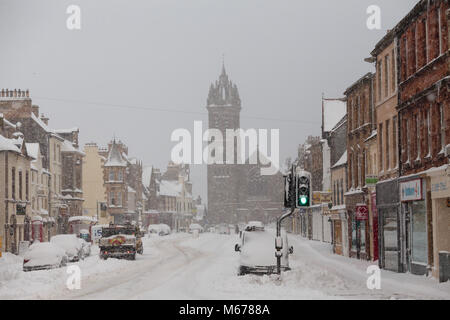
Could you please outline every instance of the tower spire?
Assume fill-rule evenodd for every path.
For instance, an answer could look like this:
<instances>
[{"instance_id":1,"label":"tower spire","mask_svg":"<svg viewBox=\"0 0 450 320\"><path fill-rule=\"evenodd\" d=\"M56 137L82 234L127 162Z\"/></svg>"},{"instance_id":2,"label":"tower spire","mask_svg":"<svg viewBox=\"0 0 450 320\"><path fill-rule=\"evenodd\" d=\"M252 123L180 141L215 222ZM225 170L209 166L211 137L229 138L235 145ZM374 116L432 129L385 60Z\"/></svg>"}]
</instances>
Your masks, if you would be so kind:
<instances>
[{"instance_id":1,"label":"tower spire","mask_svg":"<svg viewBox=\"0 0 450 320\"><path fill-rule=\"evenodd\" d=\"M226 75L224 60L225 60L225 55L223 52L222 59L222 75Z\"/></svg>"}]
</instances>

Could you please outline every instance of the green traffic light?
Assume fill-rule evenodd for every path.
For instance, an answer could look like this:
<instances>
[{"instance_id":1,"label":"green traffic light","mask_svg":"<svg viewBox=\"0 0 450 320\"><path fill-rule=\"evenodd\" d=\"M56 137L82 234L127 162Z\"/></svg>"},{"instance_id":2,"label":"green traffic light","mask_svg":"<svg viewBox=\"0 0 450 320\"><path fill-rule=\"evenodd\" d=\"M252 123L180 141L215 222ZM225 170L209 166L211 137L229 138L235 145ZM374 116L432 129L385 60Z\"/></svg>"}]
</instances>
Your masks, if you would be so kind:
<instances>
[{"instance_id":1,"label":"green traffic light","mask_svg":"<svg viewBox=\"0 0 450 320\"><path fill-rule=\"evenodd\" d=\"M305 205L307 204L308 200L309 199L305 196L301 196L299 200L300 200L300 204L304 206Z\"/></svg>"}]
</instances>

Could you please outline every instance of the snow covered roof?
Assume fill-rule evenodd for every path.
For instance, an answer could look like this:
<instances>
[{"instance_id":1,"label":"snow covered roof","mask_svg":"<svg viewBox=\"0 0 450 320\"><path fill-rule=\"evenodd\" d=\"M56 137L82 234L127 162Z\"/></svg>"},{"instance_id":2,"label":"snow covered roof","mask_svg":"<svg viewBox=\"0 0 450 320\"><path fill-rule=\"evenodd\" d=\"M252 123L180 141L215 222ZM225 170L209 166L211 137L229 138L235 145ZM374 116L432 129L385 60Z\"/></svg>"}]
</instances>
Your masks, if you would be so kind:
<instances>
[{"instance_id":1,"label":"snow covered roof","mask_svg":"<svg viewBox=\"0 0 450 320\"><path fill-rule=\"evenodd\" d=\"M153 166L147 166L143 168L142 173L142 182L146 187L150 185L150 183L152 175L153 170Z\"/></svg>"},{"instance_id":2,"label":"snow covered roof","mask_svg":"<svg viewBox=\"0 0 450 320\"><path fill-rule=\"evenodd\" d=\"M96 217L90 216L71 216L73 217L69 217L68 222L77 221L82 221L97 222L97 221Z\"/></svg>"},{"instance_id":3,"label":"snow covered roof","mask_svg":"<svg viewBox=\"0 0 450 320\"><path fill-rule=\"evenodd\" d=\"M104 163L104 167L125 167L127 166L127 162L123 155L120 151L118 146L115 141L113 141L110 152L109 152L107 160L105 164Z\"/></svg>"},{"instance_id":4,"label":"snow covered roof","mask_svg":"<svg viewBox=\"0 0 450 320\"><path fill-rule=\"evenodd\" d=\"M26 143L26 146L27 154L36 160L32 160L35 161L38 159L39 153L39 143Z\"/></svg>"},{"instance_id":5,"label":"snow covered roof","mask_svg":"<svg viewBox=\"0 0 450 320\"><path fill-rule=\"evenodd\" d=\"M77 127L72 127L74 128L64 129L57 129L53 130L53 132L58 134L59 133L64 134L76 132L79 132L79 128Z\"/></svg>"},{"instance_id":6,"label":"snow covered roof","mask_svg":"<svg viewBox=\"0 0 450 320\"><path fill-rule=\"evenodd\" d=\"M78 149L79 148L74 147L73 143L67 140L64 140L62 146L61 151L64 152L77 153L83 155L85 155L85 153Z\"/></svg>"},{"instance_id":7,"label":"snow covered roof","mask_svg":"<svg viewBox=\"0 0 450 320\"><path fill-rule=\"evenodd\" d=\"M160 182L160 186L159 195L164 196L169 196L176 197L180 195L182 190L182 188L181 184L177 181L161 180Z\"/></svg>"},{"instance_id":8,"label":"snow covered roof","mask_svg":"<svg viewBox=\"0 0 450 320\"><path fill-rule=\"evenodd\" d=\"M330 132L346 114L346 102L342 99L323 99L323 132Z\"/></svg>"},{"instance_id":9,"label":"snow covered roof","mask_svg":"<svg viewBox=\"0 0 450 320\"><path fill-rule=\"evenodd\" d=\"M344 152L344 153L338 161L334 164L332 168L335 168L341 166L345 164L347 164L347 151Z\"/></svg>"},{"instance_id":10,"label":"snow covered roof","mask_svg":"<svg viewBox=\"0 0 450 320\"><path fill-rule=\"evenodd\" d=\"M128 192L131 193L136 193L136 191L132 188L129 186L128 187Z\"/></svg>"},{"instance_id":11,"label":"snow covered roof","mask_svg":"<svg viewBox=\"0 0 450 320\"><path fill-rule=\"evenodd\" d=\"M16 140L17 139L10 139L3 137L5 136L0 135L0 151L10 151L18 153L21 153L21 151L17 145L15 144Z\"/></svg>"}]
</instances>

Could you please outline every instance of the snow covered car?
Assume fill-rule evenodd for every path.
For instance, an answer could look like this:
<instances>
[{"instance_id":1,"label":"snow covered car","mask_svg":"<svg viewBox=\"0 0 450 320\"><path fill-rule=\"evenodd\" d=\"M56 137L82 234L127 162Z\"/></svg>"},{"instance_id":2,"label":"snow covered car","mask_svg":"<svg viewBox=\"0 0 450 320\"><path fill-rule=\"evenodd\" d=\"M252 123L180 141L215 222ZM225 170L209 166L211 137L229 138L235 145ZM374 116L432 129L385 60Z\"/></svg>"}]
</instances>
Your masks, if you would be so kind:
<instances>
[{"instance_id":1,"label":"snow covered car","mask_svg":"<svg viewBox=\"0 0 450 320\"><path fill-rule=\"evenodd\" d=\"M275 242L276 234L275 230L253 226L253 227L243 232L241 239L241 243L235 245L235 251L240 252L239 268L238 275L253 274L271 274L276 273L277 260L275 256ZM281 263L281 270L286 271L290 270L289 265L289 255L293 253L293 247L289 247L286 231L282 230L281 234L283 241L283 245Z\"/></svg>"},{"instance_id":2,"label":"snow covered car","mask_svg":"<svg viewBox=\"0 0 450 320\"><path fill-rule=\"evenodd\" d=\"M83 256L84 257L90 256L91 252L91 243L81 238L78 238L78 239L82 246Z\"/></svg>"},{"instance_id":3,"label":"snow covered car","mask_svg":"<svg viewBox=\"0 0 450 320\"><path fill-rule=\"evenodd\" d=\"M217 229L219 234L228 234L228 235L230 234L230 230L228 225L226 224L220 224L215 228Z\"/></svg>"},{"instance_id":4,"label":"snow covered car","mask_svg":"<svg viewBox=\"0 0 450 320\"><path fill-rule=\"evenodd\" d=\"M79 238L77 238L75 234L63 234L59 235L51 236L50 242L56 245L65 250L67 257L68 255L69 262L75 262L84 259L82 244L80 243Z\"/></svg>"},{"instance_id":5,"label":"snow covered car","mask_svg":"<svg viewBox=\"0 0 450 320\"><path fill-rule=\"evenodd\" d=\"M49 269L62 267L66 265L68 258L64 250L58 246L54 244L47 242L43 243L37 242L30 246L24 256L23 265L23 271L27 272L28 271Z\"/></svg>"},{"instance_id":6,"label":"snow covered car","mask_svg":"<svg viewBox=\"0 0 450 320\"><path fill-rule=\"evenodd\" d=\"M171 229L168 225L164 224L160 224L160 229L158 234L161 236L168 235L171 233Z\"/></svg>"},{"instance_id":7,"label":"snow covered car","mask_svg":"<svg viewBox=\"0 0 450 320\"><path fill-rule=\"evenodd\" d=\"M189 226L189 233L193 233L196 229L198 232L198 233L202 233L203 231L203 227L198 224L197 224L194 223Z\"/></svg>"}]
</instances>

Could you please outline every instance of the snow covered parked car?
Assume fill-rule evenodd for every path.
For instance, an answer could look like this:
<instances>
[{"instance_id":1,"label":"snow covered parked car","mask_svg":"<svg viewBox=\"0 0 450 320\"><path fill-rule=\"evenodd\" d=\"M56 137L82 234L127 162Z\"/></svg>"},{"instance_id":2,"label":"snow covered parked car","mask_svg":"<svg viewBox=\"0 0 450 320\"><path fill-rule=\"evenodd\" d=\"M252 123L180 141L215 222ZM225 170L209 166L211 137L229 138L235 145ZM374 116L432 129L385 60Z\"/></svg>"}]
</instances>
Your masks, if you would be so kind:
<instances>
[{"instance_id":1,"label":"snow covered parked car","mask_svg":"<svg viewBox=\"0 0 450 320\"><path fill-rule=\"evenodd\" d=\"M82 246L83 256L84 257L90 256L91 252L91 243L81 238L78 238L78 239Z\"/></svg>"},{"instance_id":2,"label":"snow covered parked car","mask_svg":"<svg viewBox=\"0 0 450 320\"><path fill-rule=\"evenodd\" d=\"M82 244L80 243L79 238L77 238L75 234L62 234L51 237L50 242L58 246L63 249L66 253L70 262L75 262L81 260L79 259L84 259Z\"/></svg>"},{"instance_id":3,"label":"snow covered parked car","mask_svg":"<svg viewBox=\"0 0 450 320\"><path fill-rule=\"evenodd\" d=\"M167 235L171 233L171 229L168 225L164 224L153 224L149 225L147 230L149 235L154 234L156 234L162 236Z\"/></svg>"},{"instance_id":4,"label":"snow covered parked car","mask_svg":"<svg viewBox=\"0 0 450 320\"><path fill-rule=\"evenodd\" d=\"M276 273L276 269L277 261L275 255L275 242L276 232L272 229L266 229L263 227L252 226L251 228L246 228L241 237L241 243L235 245L235 251L240 252L239 268L238 275L253 274L271 274ZM281 234L283 241L283 245L281 263L281 269L284 271L290 270L289 265L289 255L293 253L293 247L289 247L286 231L282 230Z\"/></svg>"},{"instance_id":5,"label":"snow covered parked car","mask_svg":"<svg viewBox=\"0 0 450 320\"><path fill-rule=\"evenodd\" d=\"M189 233L193 233L196 229L198 232L198 233L202 233L203 231L203 227L201 225L193 223L194 224L190 224L189 229Z\"/></svg>"},{"instance_id":6,"label":"snow covered parked car","mask_svg":"<svg viewBox=\"0 0 450 320\"><path fill-rule=\"evenodd\" d=\"M58 246L54 244L47 242L44 243L36 242L30 246L24 256L23 263L23 271L28 271L49 269L62 267L66 265L68 258L64 250Z\"/></svg>"}]
</instances>

